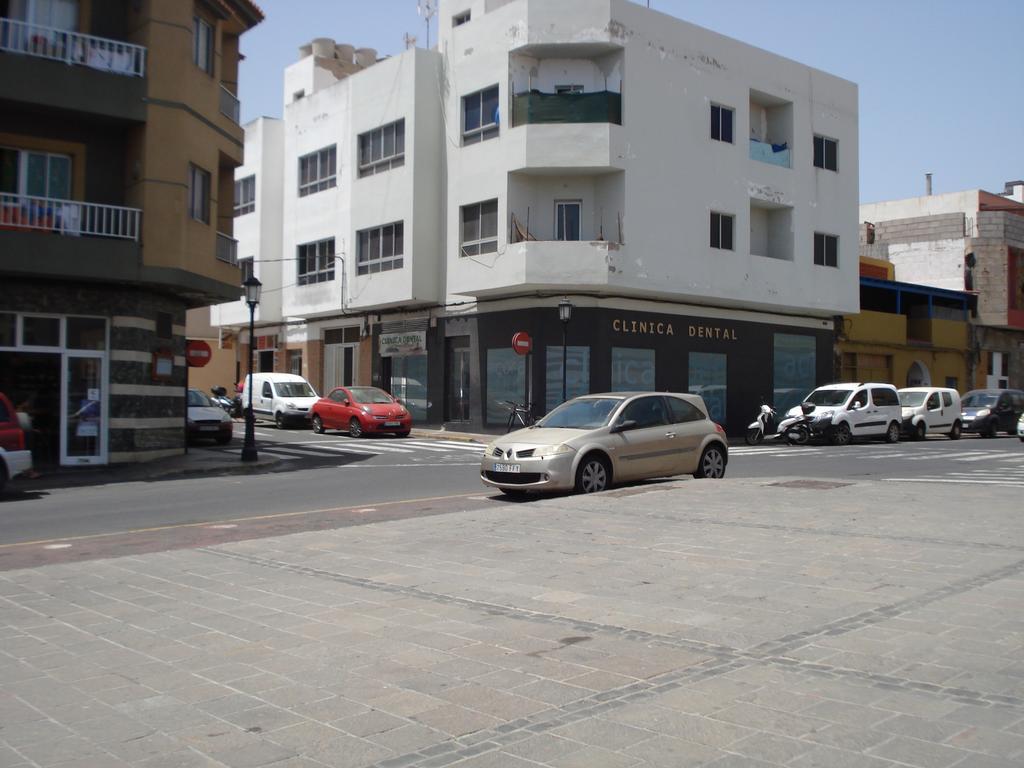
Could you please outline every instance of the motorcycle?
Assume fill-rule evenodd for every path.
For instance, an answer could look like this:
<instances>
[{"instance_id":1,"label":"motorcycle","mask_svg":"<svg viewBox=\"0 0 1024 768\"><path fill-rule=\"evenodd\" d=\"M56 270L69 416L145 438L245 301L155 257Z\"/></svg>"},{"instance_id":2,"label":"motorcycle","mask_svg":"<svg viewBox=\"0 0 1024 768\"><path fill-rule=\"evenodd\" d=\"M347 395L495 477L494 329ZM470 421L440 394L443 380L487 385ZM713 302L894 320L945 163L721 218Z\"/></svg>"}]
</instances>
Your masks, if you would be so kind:
<instances>
[{"instance_id":1,"label":"motorcycle","mask_svg":"<svg viewBox=\"0 0 1024 768\"><path fill-rule=\"evenodd\" d=\"M811 413L814 409L813 405L805 403L801 405L801 414L796 416L789 416L781 417L771 405L762 404L757 419L747 427L745 438L748 445L757 445L768 439L775 439L784 438L788 444L802 445L809 441L811 433L810 424L812 420Z\"/></svg>"},{"instance_id":2,"label":"motorcycle","mask_svg":"<svg viewBox=\"0 0 1024 768\"><path fill-rule=\"evenodd\" d=\"M213 404L224 409L230 415L234 416L237 408L236 399L228 397L226 388L222 386L215 386L211 388L211 400Z\"/></svg>"}]
</instances>

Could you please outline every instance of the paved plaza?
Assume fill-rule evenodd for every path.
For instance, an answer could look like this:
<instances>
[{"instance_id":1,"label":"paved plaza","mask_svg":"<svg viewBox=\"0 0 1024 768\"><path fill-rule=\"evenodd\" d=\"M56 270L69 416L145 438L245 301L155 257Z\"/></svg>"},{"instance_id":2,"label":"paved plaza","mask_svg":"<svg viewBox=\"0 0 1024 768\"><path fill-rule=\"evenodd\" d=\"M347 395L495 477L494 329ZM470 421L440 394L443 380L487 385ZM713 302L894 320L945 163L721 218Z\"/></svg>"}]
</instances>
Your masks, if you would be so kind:
<instances>
[{"instance_id":1,"label":"paved plaza","mask_svg":"<svg viewBox=\"0 0 1024 768\"><path fill-rule=\"evenodd\" d=\"M837 483L783 478L652 483L590 496L510 503L497 499L485 508L193 549L0 572L0 766L181 768L220 766L433 768L681 766L829 768L907 766L981 768L1024 765L1024 524L1019 489L865 481Z\"/></svg>"}]
</instances>

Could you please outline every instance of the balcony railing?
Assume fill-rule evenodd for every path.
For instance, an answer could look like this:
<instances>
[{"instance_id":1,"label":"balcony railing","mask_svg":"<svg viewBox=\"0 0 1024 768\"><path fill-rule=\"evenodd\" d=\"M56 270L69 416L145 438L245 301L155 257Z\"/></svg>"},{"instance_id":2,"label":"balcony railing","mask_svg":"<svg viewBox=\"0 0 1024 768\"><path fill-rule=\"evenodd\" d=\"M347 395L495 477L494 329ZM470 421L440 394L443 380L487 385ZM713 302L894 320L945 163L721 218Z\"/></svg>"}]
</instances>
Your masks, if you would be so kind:
<instances>
[{"instance_id":1,"label":"balcony railing","mask_svg":"<svg viewBox=\"0 0 1024 768\"><path fill-rule=\"evenodd\" d=\"M775 144L768 142L764 142L751 138L749 153L750 159L787 168L791 167L790 152L787 143Z\"/></svg>"},{"instance_id":2,"label":"balcony railing","mask_svg":"<svg viewBox=\"0 0 1024 768\"><path fill-rule=\"evenodd\" d=\"M220 94L220 112L237 124L240 122L240 107L238 98L228 90L222 84Z\"/></svg>"},{"instance_id":3,"label":"balcony railing","mask_svg":"<svg viewBox=\"0 0 1024 768\"><path fill-rule=\"evenodd\" d=\"M586 93L574 93L552 94L531 91L514 95L512 102L512 127L527 124L552 123L558 124L573 123L611 123L621 125L621 93L606 91Z\"/></svg>"},{"instance_id":4,"label":"balcony railing","mask_svg":"<svg viewBox=\"0 0 1024 768\"><path fill-rule=\"evenodd\" d=\"M12 53L31 55L122 75L140 77L145 76L146 49L138 45L20 21L6 18L0 18L0 50Z\"/></svg>"},{"instance_id":5,"label":"balcony railing","mask_svg":"<svg viewBox=\"0 0 1024 768\"><path fill-rule=\"evenodd\" d=\"M70 236L87 236L116 238L138 241L140 231L141 213L140 209L29 196L0 193L0 229L45 231Z\"/></svg>"},{"instance_id":6,"label":"balcony railing","mask_svg":"<svg viewBox=\"0 0 1024 768\"><path fill-rule=\"evenodd\" d=\"M218 232L216 246L216 259L234 266L238 265L238 241L228 235Z\"/></svg>"}]
</instances>

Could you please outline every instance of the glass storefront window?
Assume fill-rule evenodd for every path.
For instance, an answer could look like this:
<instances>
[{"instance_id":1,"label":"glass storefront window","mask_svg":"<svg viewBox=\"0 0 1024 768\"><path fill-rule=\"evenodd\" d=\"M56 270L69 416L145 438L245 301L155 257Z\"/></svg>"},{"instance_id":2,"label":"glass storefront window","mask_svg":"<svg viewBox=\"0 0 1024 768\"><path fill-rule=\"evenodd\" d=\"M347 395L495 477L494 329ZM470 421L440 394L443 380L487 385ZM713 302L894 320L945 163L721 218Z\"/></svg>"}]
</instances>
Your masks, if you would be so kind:
<instances>
[{"instance_id":1,"label":"glass storefront window","mask_svg":"<svg viewBox=\"0 0 1024 768\"><path fill-rule=\"evenodd\" d=\"M397 356L391 358L391 370L390 391L393 396L402 401L412 417L414 424L426 421L429 404L427 397L427 354L419 355Z\"/></svg>"},{"instance_id":2,"label":"glass storefront window","mask_svg":"<svg viewBox=\"0 0 1024 768\"><path fill-rule=\"evenodd\" d=\"M782 413L801 402L808 393L815 388L816 378L816 340L814 336L778 333L774 335L773 398L772 403L778 412Z\"/></svg>"},{"instance_id":3,"label":"glass storefront window","mask_svg":"<svg viewBox=\"0 0 1024 768\"><path fill-rule=\"evenodd\" d=\"M42 317L25 315L22 321L22 344L25 346L60 347L60 335L61 319L56 317Z\"/></svg>"},{"instance_id":4,"label":"glass storefront window","mask_svg":"<svg viewBox=\"0 0 1024 768\"><path fill-rule=\"evenodd\" d=\"M655 381L655 349L640 349L613 347L611 351L611 391L648 391L654 389Z\"/></svg>"},{"instance_id":5,"label":"glass storefront window","mask_svg":"<svg viewBox=\"0 0 1024 768\"><path fill-rule=\"evenodd\" d=\"M487 349L486 358L486 422L490 425L504 425L508 420L510 408L506 401L512 401L519 404L525 404L526 392L526 358L507 348Z\"/></svg>"},{"instance_id":6,"label":"glass storefront window","mask_svg":"<svg viewBox=\"0 0 1024 768\"><path fill-rule=\"evenodd\" d=\"M106 348L106 320L102 318L80 317L67 317L67 347L71 349L94 350L102 350Z\"/></svg>"},{"instance_id":7,"label":"glass storefront window","mask_svg":"<svg viewBox=\"0 0 1024 768\"><path fill-rule=\"evenodd\" d=\"M590 389L590 348L583 346L567 346L566 351L566 399L589 393ZM550 411L562 402L562 346L549 346L546 350L546 413Z\"/></svg>"},{"instance_id":8,"label":"glass storefront window","mask_svg":"<svg viewBox=\"0 0 1024 768\"><path fill-rule=\"evenodd\" d=\"M721 424L725 423L726 409L727 365L727 355L718 353L689 352L689 377L688 392L702 396L709 410L709 415L712 420Z\"/></svg>"},{"instance_id":9,"label":"glass storefront window","mask_svg":"<svg viewBox=\"0 0 1024 768\"><path fill-rule=\"evenodd\" d=\"M14 347L16 344L16 322L17 316L12 313L0 313L0 347Z\"/></svg>"}]
</instances>

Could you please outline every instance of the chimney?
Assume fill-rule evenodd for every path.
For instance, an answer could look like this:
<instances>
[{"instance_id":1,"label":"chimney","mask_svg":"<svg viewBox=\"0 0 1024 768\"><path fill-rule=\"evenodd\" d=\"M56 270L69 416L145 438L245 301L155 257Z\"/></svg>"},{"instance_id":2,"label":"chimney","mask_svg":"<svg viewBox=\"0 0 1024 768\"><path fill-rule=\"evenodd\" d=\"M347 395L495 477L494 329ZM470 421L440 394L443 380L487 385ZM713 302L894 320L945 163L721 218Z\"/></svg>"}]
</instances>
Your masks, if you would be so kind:
<instances>
[{"instance_id":1,"label":"chimney","mask_svg":"<svg viewBox=\"0 0 1024 768\"><path fill-rule=\"evenodd\" d=\"M1016 180L1012 181L1008 181L1005 183L1003 196L1007 197L1018 202L1024 203L1024 180Z\"/></svg>"},{"instance_id":2,"label":"chimney","mask_svg":"<svg viewBox=\"0 0 1024 768\"><path fill-rule=\"evenodd\" d=\"M932 196L932 173L925 173L926 181L926 196Z\"/></svg>"}]
</instances>

